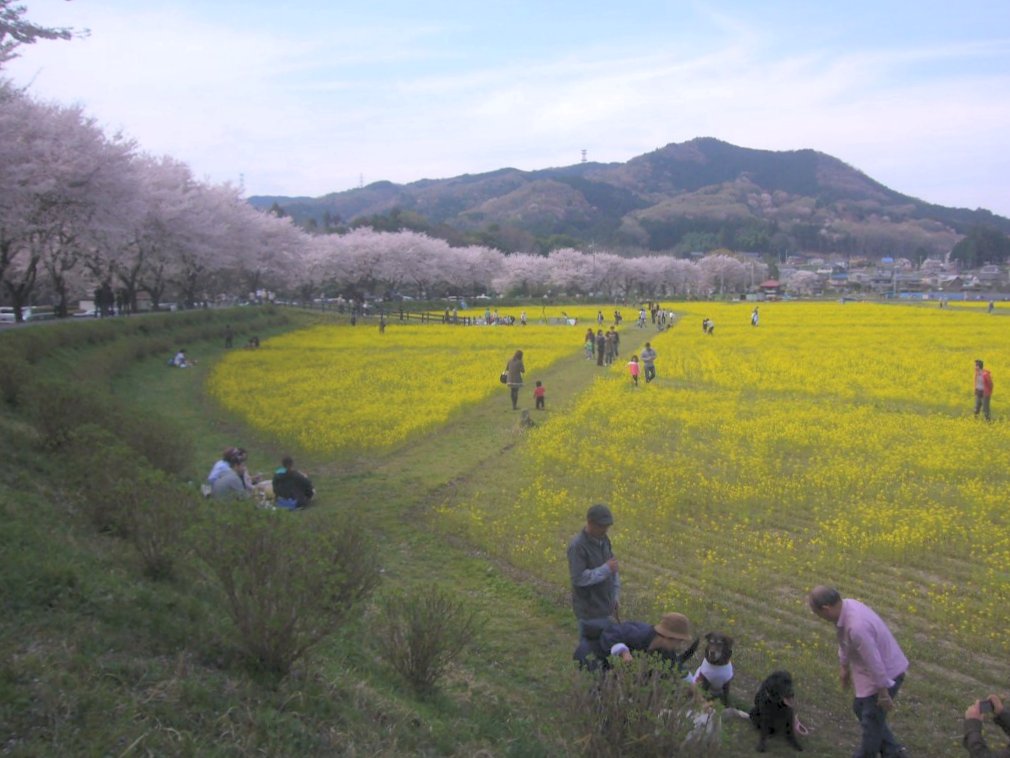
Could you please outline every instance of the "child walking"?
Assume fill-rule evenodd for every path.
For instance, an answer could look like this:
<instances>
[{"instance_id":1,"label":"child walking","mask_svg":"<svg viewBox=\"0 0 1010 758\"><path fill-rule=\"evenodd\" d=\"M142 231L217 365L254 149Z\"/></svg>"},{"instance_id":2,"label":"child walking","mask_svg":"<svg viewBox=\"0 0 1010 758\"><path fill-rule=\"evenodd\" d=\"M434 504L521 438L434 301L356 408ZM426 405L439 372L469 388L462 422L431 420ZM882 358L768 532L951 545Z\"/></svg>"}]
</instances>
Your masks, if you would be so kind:
<instances>
[{"instance_id":1,"label":"child walking","mask_svg":"<svg viewBox=\"0 0 1010 758\"><path fill-rule=\"evenodd\" d=\"M628 364L628 367L634 386L638 386L640 371L640 367L638 357L637 355L632 355Z\"/></svg>"},{"instance_id":2,"label":"child walking","mask_svg":"<svg viewBox=\"0 0 1010 758\"><path fill-rule=\"evenodd\" d=\"M539 410L545 410L545 388L541 381L537 380L535 386L534 392L535 404L535 408Z\"/></svg>"}]
</instances>

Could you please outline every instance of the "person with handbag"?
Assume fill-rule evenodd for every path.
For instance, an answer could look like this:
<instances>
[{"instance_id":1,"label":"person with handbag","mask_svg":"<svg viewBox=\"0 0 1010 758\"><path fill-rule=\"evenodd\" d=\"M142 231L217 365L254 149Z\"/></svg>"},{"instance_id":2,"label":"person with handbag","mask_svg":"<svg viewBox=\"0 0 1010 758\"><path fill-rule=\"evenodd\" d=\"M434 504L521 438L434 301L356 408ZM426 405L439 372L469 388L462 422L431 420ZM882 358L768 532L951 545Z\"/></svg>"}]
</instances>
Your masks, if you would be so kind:
<instances>
[{"instance_id":1,"label":"person with handbag","mask_svg":"<svg viewBox=\"0 0 1010 758\"><path fill-rule=\"evenodd\" d=\"M518 410L518 404L519 391L523 384L523 375L525 371L523 360L523 354L522 350L517 350L512 358L506 366L507 382L510 392L513 410Z\"/></svg>"}]
</instances>

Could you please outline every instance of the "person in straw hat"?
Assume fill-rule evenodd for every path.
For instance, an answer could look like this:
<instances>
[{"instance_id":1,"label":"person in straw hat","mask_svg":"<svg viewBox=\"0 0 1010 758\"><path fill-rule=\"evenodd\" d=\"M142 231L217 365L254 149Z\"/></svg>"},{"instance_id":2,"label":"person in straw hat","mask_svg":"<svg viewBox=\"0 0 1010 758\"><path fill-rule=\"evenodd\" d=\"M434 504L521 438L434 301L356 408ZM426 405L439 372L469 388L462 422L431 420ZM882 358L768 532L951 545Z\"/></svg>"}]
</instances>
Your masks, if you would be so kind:
<instances>
[{"instance_id":1,"label":"person in straw hat","mask_svg":"<svg viewBox=\"0 0 1010 758\"><path fill-rule=\"evenodd\" d=\"M606 653L630 660L632 651L642 651L656 653L679 665L691 657L697 648L698 640L693 634L690 621L685 615L676 612L663 614L659 622L653 625L643 622L624 622L613 625L601 633L601 646Z\"/></svg>"}]
</instances>

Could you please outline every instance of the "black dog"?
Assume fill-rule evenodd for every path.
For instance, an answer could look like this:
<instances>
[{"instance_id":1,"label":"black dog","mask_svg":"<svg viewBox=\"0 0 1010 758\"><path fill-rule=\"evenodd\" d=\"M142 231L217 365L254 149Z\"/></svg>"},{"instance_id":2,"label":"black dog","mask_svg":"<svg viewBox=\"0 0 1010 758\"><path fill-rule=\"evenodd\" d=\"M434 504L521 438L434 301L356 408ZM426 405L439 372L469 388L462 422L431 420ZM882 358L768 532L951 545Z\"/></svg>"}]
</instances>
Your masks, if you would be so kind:
<instances>
[{"instance_id":1,"label":"black dog","mask_svg":"<svg viewBox=\"0 0 1010 758\"><path fill-rule=\"evenodd\" d=\"M704 663L695 673L694 682L713 698L718 697L724 706L728 706L729 700L730 685L733 675L733 669L730 663L733 651L733 638L718 632L710 632L705 635Z\"/></svg>"},{"instance_id":2,"label":"black dog","mask_svg":"<svg viewBox=\"0 0 1010 758\"><path fill-rule=\"evenodd\" d=\"M749 713L750 719L759 732L758 752L765 752L767 738L772 735L783 734L788 744L797 750L803 750L794 733L795 715L793 708L794 689L791 674L787 671L781 670L774 672L763 681L754 699L754 706Z\"/></svg>"}]
</instances>

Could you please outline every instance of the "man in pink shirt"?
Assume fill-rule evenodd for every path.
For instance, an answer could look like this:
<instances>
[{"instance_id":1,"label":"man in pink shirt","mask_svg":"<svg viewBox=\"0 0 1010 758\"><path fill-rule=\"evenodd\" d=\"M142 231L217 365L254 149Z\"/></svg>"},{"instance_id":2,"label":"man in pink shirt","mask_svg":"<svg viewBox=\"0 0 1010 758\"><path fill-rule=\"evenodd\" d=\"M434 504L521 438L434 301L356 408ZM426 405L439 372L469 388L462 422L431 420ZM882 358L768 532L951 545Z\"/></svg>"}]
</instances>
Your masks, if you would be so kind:
<instances>
[{"instance_id":1,"label":"man in pink shirt","mask_svg":"<svg viewBox=\"0 0 1010 758\"><path fill-rule=\"evenodd\" d=\"M837 633L841 683L843 688L854 687L853 710L862 727L862 741L853 758L906 756L905 748L898 743L886 723L887 712L893 708L895 698L903 682L908 666L908 661L887 625L871 608L856 600L842 598L836 589L819 585L810 592L808 602L814 614L835 624Z\"/></svg>"}]
</instances>

